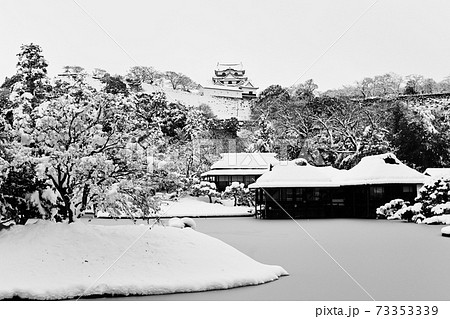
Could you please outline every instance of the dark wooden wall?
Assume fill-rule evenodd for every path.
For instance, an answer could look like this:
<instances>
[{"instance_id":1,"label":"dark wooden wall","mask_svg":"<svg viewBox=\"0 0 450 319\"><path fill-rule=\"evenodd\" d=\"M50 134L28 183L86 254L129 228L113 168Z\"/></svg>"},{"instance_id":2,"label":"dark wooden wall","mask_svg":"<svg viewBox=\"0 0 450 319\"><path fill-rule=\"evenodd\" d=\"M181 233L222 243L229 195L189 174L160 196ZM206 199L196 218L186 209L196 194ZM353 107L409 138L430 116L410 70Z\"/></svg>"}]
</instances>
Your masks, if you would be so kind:
<instances>
[{"instance_id":1,"label":"dark wooden wall","mask_svg":"<svg viewBox=\"0 0 450 319\"><path fill-rule=\"evenodd\" d=\"M416 184L384 184L382 185L367 185L323 188L275 188L257 189L255 201L257 210L262 218L346 218L376 218L376 209L380 206L394 199L400 198L412 202L416 196Z\"/></svg>"}]
</instances>

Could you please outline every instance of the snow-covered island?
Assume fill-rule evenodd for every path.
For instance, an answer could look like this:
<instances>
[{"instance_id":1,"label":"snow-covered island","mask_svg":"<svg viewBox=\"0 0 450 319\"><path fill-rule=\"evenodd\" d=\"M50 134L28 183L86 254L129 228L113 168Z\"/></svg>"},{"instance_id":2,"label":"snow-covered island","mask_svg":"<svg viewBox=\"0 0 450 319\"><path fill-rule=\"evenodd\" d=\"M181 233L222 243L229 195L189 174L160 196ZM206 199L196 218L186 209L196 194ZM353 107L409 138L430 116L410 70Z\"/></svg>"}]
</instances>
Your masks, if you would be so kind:
<instances>
[{"instance_id":1,"label":"snow-covered island","mask_svg":"<svg viewBox=\"0 0 450 319\"><path fill-rule=\"evenodd\" d=\"M2 256L0 263L0 299L8 299L16 297L28 299L50 300L67 299L93 295L136 295L202 291L217 289L225 289L249 285L256 285L275 280L288 273L281 267L261 264L221 241L196 231L190 227L180 228L162 224L109 226L92 225L84 222L66 223L57 223L42 220L30 225L18 225L8 230L0 232L0 249Z\"/></svg>"}]
</instances>

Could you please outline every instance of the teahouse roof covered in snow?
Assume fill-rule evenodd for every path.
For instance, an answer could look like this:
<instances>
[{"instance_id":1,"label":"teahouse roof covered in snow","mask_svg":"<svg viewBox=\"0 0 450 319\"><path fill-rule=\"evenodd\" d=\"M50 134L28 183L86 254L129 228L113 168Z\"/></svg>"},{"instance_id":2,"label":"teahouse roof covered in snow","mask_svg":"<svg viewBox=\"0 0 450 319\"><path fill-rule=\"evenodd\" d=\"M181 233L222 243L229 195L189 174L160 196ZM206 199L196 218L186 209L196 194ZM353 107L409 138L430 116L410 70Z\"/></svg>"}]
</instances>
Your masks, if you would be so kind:
<instances>
[{"instance_id":1,"label":"teahouse roof covered in snow","mask_svg":"<svg viewBox=\"0 0 450 319\"><path fill-rule=\"evenodd\" d=\"M249 185L249 188L263 188L286 187L338 187L341 185L333 179L341 174L340 170L330 167L317 167L309 165L306 161L301 159L286 162L282 162L274 167L271 171L265 173L253 183Z\"/></svg>"},{"instance_id":2,"label":"teahouse roof covered in snow","mask_svg":"<svg viewBox=\"0 0 450 319\"><path fill-rule=\"evenodd\" d=\"M363 158L357 165L341 175L338 179L341 185L361 185L384 184L420 184L424 183L426 179L425 175L406 165L399 161L395 155L391 153L369 156Z\"/></svg>"},{"instance_id":3,"label":"teahouse roof covered in snow","mask_svg":"<svg viewBox=\"0 0 450 319\"><path fill-rule=\"evenodd\" d=\"M268 171L269 171L270 165L274 165L280 162L275 157L277 153L221 153L222 158L211 166L211 170L204 173L200 176L223 175L260 175Z\"/></svg>"},{"instance_id":4,"label":"teahouse roof covered in snow","mask_svg":"<svg viewBox=\"0 0 450 319\"><path fill-rule=\"evenodd\" d=\"M433 178L433 179L444 178L450 178L450 168L427 168L424 173L424 174Z\"/></svg>"},{"instance_id":5,"label":"teahouse roof covered in snow","mask_svg":"<svg viewBox=\"0 0 450 319\"><path fill-rule=\"evenodd\" d=\"M356 166L349 170L339 170L330 166L324 167L317 167L307 164L303 166L298 164L298 160L287 162L282 162L274 167L272 171L264 173L257 181L249 186L250 188L271 187L335 187L353 185L406 184L421 184L425 182L427 177L423 174L409 167L398 160L394 154L387 153L385 154L364 157Z\"/></svg>"}]
</instances>

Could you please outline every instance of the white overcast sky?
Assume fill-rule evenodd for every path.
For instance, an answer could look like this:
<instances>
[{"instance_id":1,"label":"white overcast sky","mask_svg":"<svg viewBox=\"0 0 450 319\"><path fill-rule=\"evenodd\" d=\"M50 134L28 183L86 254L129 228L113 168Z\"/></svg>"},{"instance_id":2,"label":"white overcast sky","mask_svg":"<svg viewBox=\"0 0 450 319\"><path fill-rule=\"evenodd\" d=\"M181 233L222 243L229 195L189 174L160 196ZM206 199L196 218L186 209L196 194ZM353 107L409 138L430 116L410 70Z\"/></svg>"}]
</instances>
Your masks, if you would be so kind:
<instances>
[{"instance_id":1,"label":"white overcast sky","mask_svg":"<svg viewBox=\"0 0 450 319\"><path fill-rule=\"evenodd\" d=\"M64 65L79 65L90 71L96 67L105 69L112 74L125 74L130 67L136 65L152 66L161 71L171 70L184 73L201 84L211 77L217 62L242 62L252 82L262 89L272 84L290 86L302 76L299 83L311 78L318 84L321 91L352 83L365 77L392 72L402 75L421 74L439 81L450 74L450 0L380 0L355 22L376 0L318 0L266 1L230 0L224 1L202 0L75 0L0 0L0 83L7 76L14 74L20 45L32 42L40 45L49 64L49 75L56 75ZM96 21L91 20L80 6ZM342 37L338 39L352 24L354 24ZM328 49L337 40L336 44Z\"/></svg>"}]
</instances>

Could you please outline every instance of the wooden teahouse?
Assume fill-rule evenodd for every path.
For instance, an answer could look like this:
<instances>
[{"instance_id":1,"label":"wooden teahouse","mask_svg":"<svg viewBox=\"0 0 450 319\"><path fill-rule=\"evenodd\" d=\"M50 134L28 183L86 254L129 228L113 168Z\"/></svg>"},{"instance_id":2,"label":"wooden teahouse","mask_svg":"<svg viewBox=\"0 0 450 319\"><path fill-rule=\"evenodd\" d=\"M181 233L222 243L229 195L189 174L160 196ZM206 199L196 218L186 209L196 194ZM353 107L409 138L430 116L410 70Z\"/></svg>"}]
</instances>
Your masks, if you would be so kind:
<instances>
[{"instance_id":1,"label":"wooden teahouse","mask_svg":"<svg viewBox=\"0 0 450 319\"><path fill-rule=\"evenodd\" d=\"M340 174L339 170L329 167L317 167L309 165L307 162L301 159L288 162L282 162L271 170L263 175L254 183L248 187L256 190L255 204L257 213L263 218L317 218L334 216L338 214L342 207L342 200L338 197L340 186L332 177L336 174Z\"/></svg>"},{"instance_id":2,"label":"wooden teahouse","mask_svg":"<svg viewBox=\"0 0 450 319\"><path fill-rule=\"evenodd\" d=\"M427 177L423 174L408 166L399 161L392 152L385 154L364 157L356 166L341 175L340 183L345 196L346 215L349 217L372 218L376 218L376 209L380 206L394 199L402 199L406 201L413 202L418 193L418 189L423 185Z\"/></svg>"},{"instance_id":3,"label":"wooden teahouse","mask_svg":"<svg viewBox=\"0 0 450 319\"><path fill-rule=\"evenodd\" d=\"M393 199L400 198L412 202L417 195L418 188L422 186L426 178L424 175L400 162L392 153L364 157L360 163L350 170L338 170L331 167L314 167L302 161L282 162L270 171L264 174L248 187L256 191L255 206L257 214L264 218L312 218L337 217L376 218L376 208Z\"/></svg>"},{"instance_id":4,"label":"wooden teahouse","mask_svg":"<svg viewBox=\"0 0 450 319\"><path fill-rule=\"evenodd\" d=\"M279 163L279 161L275 158L276 154L274 153L221 153L221 159L211 166L211 170L206 172L201 175L201 179L216 183L217 190L221 191L225 190L226 186L231 185L232 182L244 183L246 186L254 182L263 174L269 171L270 167Z\"/></svg>"}]
</instances>

